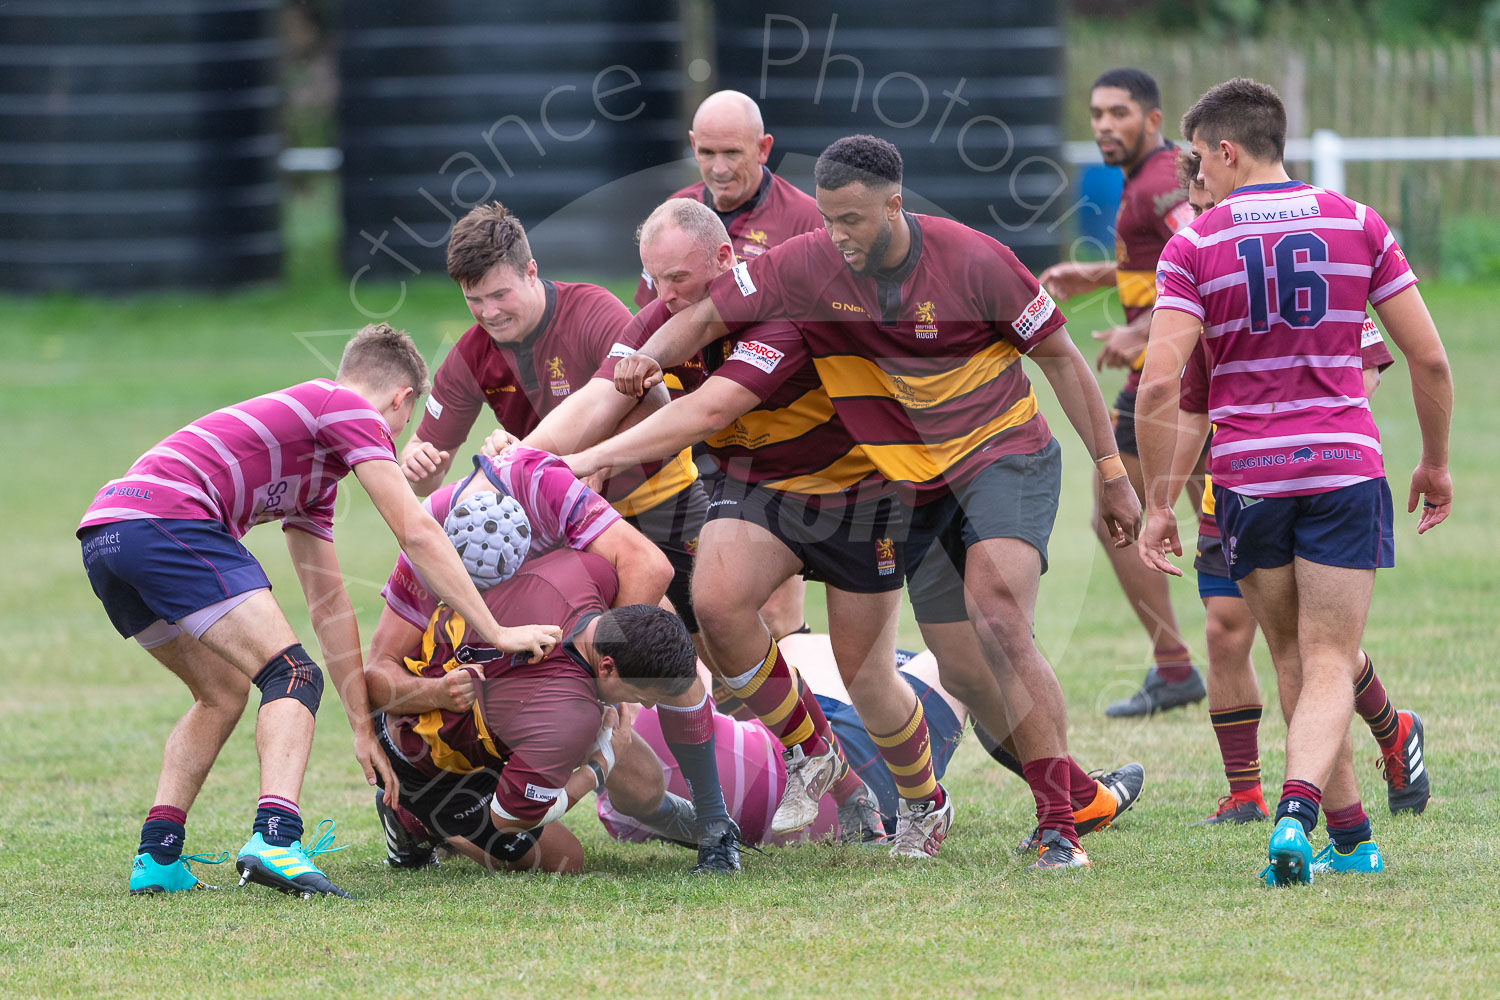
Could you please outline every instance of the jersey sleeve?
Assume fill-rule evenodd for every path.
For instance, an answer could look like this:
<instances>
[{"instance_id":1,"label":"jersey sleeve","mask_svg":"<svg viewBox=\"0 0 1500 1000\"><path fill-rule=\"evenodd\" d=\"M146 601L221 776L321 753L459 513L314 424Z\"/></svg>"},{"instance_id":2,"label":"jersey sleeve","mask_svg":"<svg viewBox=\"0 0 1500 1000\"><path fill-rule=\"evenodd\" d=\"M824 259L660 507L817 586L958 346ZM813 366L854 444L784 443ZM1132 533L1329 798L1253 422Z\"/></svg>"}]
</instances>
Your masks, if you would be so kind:
<instances>
[{"instance_id":1,"label":"jersey sleeve","mask_svg":"<svg viewBox=\"0 0 1500 1000\"><path fill-rule=\"evenodd\" d=\"M975 272L982 315L993 322L996 332L1024 355L1065 324L1065 316L1052 298L1008 248L996 241L985 240L990 255L978 257Z\"/></svg>"},{"instance_id":2,"label":"jersey sleeve","mask_svg":"<svg viewBox=\"0 0 1500 1000\"><path fill-rule=\"evenodd\" d=\"M420 629L425 629L439 602L405 553L401 552L390 576L381 593L387 604L402 619ZM453 496L460 484L452 483L441 487L422 502L422 507L441 524L451 508Z\"/></svg>"},{"instance_id":3,"label":"jersey sleeve","mask_svg":"<svg viewBox=\"0 0 1500 1000\"><path fill-rule=\"evenodd\" d=\"M748 261L743 261L709 283L709 293L720 316L730 333L737 333L752 324L785 317L796 310L795 289L788 277L800 267L806 272L805 250L801 240L794 240L772 248L765 253Z\"/></svg>"},{"instance_id":4,"label":"jersey sleeve","mask_svg":"<svg viewBox=\"0 0 1500 1000\"><path fill-rule=\"evenodd\" d=\"M624 328L612 342L592 377L613 381L615 367L619 360L636 352L660 323L653 323L653 319L659 318L659 310L663 308L655 305L653 299L647 301L641 310Z\"/></svg>"},{"instance_id":5,"label":"jersey sleeve","mask_svg":"<svg viewBox=\"0 0 1500 1000\"><path fill-rule=\"evenodd\" d=\"M726 360L712 374L732 381L753 393L763 402L767 401L787 380L811 359L800 331L792 324L773 322L753 326L742 330Z\"/></svg>"},{"instance_id":6,"label":"jersey sleeve","mask_svg":"<svg viewBox=\"0 0 1500 1000\"><path fill-rule=\"evenodd\" d=\"M335 483L301 509L290 514L283 520L283 531L292 530L300 530L329 542L333 541L333 526L337 495L337 483Z\"/></svg>"},{"instance_id":7,"label":"jersey sleeve","mask_svg":"<svg viewBox=\"0 0 1500 1000\"><path fill-rule=\"evenodd\" d=\"M564 792L567 779L581 766L594 742L601 718L600 704L569 685L567 693L548 691L549 679L541 677L519 712L514 697L506 697L499 705L490 703L489 691L506 685L491 683L484 685L482 714L491 719L504 718L505 741L512 749L498 780L494 801L496 812L523 826L535 827Z\"/></svg>"},{"instance_id":8,"label":"jersey sleeve","mask_svg":"<svg viewBox=\"0 0 1500 1000\"><path fill-rule=\"evenodd\" d=\"M465 441L484 405L484 394L473 369L474 362L462 339L447 355L434 374L432 392L425 404L425 411L415 434L416 438L429 443L440 450L453 450Z\"/></svg>"},{"instance_id":9,"label":"jersey sleeve","mask_svg":"<svg viewBox=\"0 0 1500 1000\"><path fill-rule=\"evenodd\" d=\"M1180 410L1192 413L1207 413L1209 409L1208 399L1209 387L1209 362L1205 340L1200 337L1189 357L1182 373L1179 406Z\"/></svg>"},{"instance_id":10,"label":"jersey sleeve","mask_svg":"<svg viewBox=\"0 0 1500 1000\"><path fill-rule=\"evenodd\" d=\"M1156 309L1170 309L1187 313L1202 322L1205 315L1195 276L1194 253L1195 247L1184 232L1180 232L1167 241L1158 262L1156 274Z\"/></svg>"},{"instance_id":11,"label":"jersey sleeve","mask_svg":"<svg viewBox=\"0 0 1500 1000\"><path fill-rule=\"evenodd\" d=\"M556 544L579 550L584 549L621 517L603 497L582 483L560 459L546 452L524 447L513 450L509 456L511 482L526 495L518 497L532 522L533 538L554 540Z\"/></svg>"},{"instance_id":12,"label":"jersey sleeve","mask_svg":"<svg viewBox=\"0 0 1500 1000\"><path fill-rule=\"evenodd\" d=\"M1417 276L1411 269L1404 253L1396 242L1386 223L1375 210L1362 205L1365 213L1363 223L1365 233L1373 254L1373 268L1368 299L1371 305L1378 305L1407 288L1417 283Z\"/></svg>"},{"instance_id":13,"label":"jersey sleeve","mask_svg":"<svg viewBox=\"0 0 1500 1000\"><path fill-rule=\"evenodd\" d=\"M1361 350L1362 368L1383 371L1394 363L1394 359L1388 348L1378 327L1370 317L1366 316L1361 327Z\"/></svg>"},{"instance_id":14,"label":"jersey sleeve","mask_svg":"<svg viewBox=\"0 0 1500 1000\"><path fill-rule=\"evenodd\" d=\"M629 310L611 291L595 286L584 286L588 293L586 302L570 331L570 339L583 358L592 366L601 365L635 320Z\"/></svg>"}]
</instances>

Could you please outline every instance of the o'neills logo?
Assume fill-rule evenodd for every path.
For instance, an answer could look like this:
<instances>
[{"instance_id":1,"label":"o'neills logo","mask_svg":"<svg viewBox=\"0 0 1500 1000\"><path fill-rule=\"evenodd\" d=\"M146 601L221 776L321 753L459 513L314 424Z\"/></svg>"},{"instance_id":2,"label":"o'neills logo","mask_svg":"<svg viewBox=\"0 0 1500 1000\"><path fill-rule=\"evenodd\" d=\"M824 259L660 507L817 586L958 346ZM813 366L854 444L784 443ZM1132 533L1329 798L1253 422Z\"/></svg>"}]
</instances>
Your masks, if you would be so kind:
<instances>
[{"instance_id":1,"label":"o'neills logo","mask_svg":"<svg viewBox=\"0 0 1500 1000\"><path fill-rule=\"evenodd\" d=\"M1023 340L1028 340L1035 335L1053 314L1056 308L1055 303L1044 289L1039 289L1036 296L1012 323L1013 330Z\"/></svg>"},{"instance_id":2,"label":"o'neills logo","mask_svg":"<svg viewBox=\"0 0 1500 1000\"><path fill-rule=\"evenodd\" d=\"M891 538L887 537L879 539L875 542L876 566L878 575L892 575L895 571L895 547Z\"/></svg>"},{"instance_id":3,"label":"o'neills logo","mask_svg":"<svg viewBox=\"0 0 1500 1000\"><path fill-rule=\"evenodd\" d=\"M733 353L728 360L748 363L769 374L775 369L784 356L783 352L757 341L738 341Z\"/></svg>"},{"instance_id":4,"label":"o'neills logo","mask_svg":"<svg viewBox=\"0 0 1500 1000\"><path fill-rule=\"evenodd\" d=\"M937 335L937 328L935 322L935 305L931 300L918 303L915 307L916 321L914 331L917 339L935 339Z\"/></svg>"},{"instance_id":5,"label":"o'neills logo","mask_svg":"<svg viewBox=\"0 0 1500 1000\"><path fill-rule=\"evenodd\" d=\"M549 373L551 394L556 397L563 397L570 394L571 388L566 376L561 356L555 356L545 364Z\"/></svg>"}]
</instances>

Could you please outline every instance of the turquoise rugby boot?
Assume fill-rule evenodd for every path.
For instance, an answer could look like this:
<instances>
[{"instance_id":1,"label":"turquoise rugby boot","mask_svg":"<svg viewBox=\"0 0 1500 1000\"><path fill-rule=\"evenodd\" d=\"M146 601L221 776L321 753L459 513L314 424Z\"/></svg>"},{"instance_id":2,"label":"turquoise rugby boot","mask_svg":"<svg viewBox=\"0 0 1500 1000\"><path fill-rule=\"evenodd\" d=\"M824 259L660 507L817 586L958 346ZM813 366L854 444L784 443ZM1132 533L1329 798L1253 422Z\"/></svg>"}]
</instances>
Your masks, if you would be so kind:
<instances>
[{"instance_id":1,"label":"turquoise rugby boot","mask_svg":"<svg viewBox=\"0 0 1500 1000\"><path fill-rule=\"evenodd\" d=\"M1278 823L1271 836L1268 847L1268 858L1270 862L1260 874L1267 887L1288 886L1296 883L1309 884L1313 881L1312 863L1313 859L1311 847L1300 822L1291 816L1286 816Z\"/></svg>"},{"instance_id":2,"label":"turquoise rugby boot","mask_svg":"<svg viewBox=\"0 0 1500 1000\"><path fill-rule=\"evenodd\" d=\"M311 847L304 849L300 840L286 847L269 845L257 831L239 852L235 865L241 875L240 886L253 882L305 899L318 895L330 895L353 899L351 895L333 884L312 860L315 855L343 850L345 845L332 848L334 821L325 818L314 831L316 838Z\"/></svg>"},{"instance_id":3,"label":"turquoise rugby boot","mask_svg":"<svg viewBox=\"0 0 1500 1000\"><path fill-rule=\"evenodd\" d=\"M1384 871L1383 859L1376 843L1372 839L1357 844L1352 851L1347 854L1340 852L1331 841L1313 858L1312 869L1313 874L1332 873L1364 873L1369 874L1380 873Z\"/></svg>"},{"instance_id":4,"label":"turquoise rugby boot","mask_svg":"<svg viewBox=\"0 0 1500 1000\"><path fill-rule=\"evenodd\" d=\"M209 864L222 864L230 859L228 852L217 854L197 854L185 855L165 866L148 853L142 853L135 856L129 881L129 894L142 895L206 889L214 890L219 887L203 883L190 871L189 862Z\"/></svg>"}]
</instances>

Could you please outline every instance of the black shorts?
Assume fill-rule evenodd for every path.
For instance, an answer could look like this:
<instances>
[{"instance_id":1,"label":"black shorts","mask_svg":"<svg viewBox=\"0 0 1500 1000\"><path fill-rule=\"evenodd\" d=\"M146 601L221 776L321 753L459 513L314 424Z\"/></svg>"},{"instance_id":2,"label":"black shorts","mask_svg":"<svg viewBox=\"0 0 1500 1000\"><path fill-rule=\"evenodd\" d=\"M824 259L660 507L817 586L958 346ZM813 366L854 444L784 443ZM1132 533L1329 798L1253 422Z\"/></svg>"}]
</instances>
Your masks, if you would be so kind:
<instances>
[{"instance_id":1,"label":"black shorts","mask_svg":"<svg viewBox=\"0 0 1500 1000\"><path fill-rule=\"evenodd\" d=\"M1061 485L1060 446L1054 437L1037 453L1001 456L942 498L908 510L907 563L908 590L917 621L933 624L968 620L963 583L969 548L984 539L1015 538L1031 544L1040 554L1042 573L1047 572L1047 545L1057 512Z\"/></svg>"},{"instance_id":2,"label":"black shorts","mask_svg":"<svg viewBox=\"0 0 1500 1000\"><path fill-rule=\"evenodd\" d=\"M1137 392L1123 387L1115 400L1112 413L1112 420L1116 445L1119 453L1138 456L1138 449L1135 426L1135 417Z\"/></svg>"},{"instance_id":3,"label":"black shorts","mask_svg":"<svg viewBox=\"0 0 1500 1000\"><path fill-rule=\"evenodd\" d=\"M890 493L844 502L841 497L815 498L771 489L722 476L715 481L708 520L734 519L756 524L771 533L801 561L807 581L821 582L840 590L855 593L883 593L901 589L904 575L903 515L901 503Z\"/></svg>"},{"instance_id":4,"label":"black shorts","mask_svg":"<svg viewBox=\"0 0 1500 1000\"><path fill-rule=\"evenodd\" d=\"M425 773L406 760L395 744L387 728L385 714L377 713L373 721L377 737L400 785L399 803L425 826L435 842L461 836L502 862L517 861L531 849L540 833L540 827L519 835L499 832L491 823L490 804L499 779L499 772L488 768L468 774L445 774L435 777Z\"/></svg>"},{"instance_id":5,"label":"black shorts","mask_svg":"<svg viewBox=\"0 0 1500 1000\"><path fill-rule=\"evenodd\" d=\"M624 518L655 544L671 563L674 573L666 593L689 632L695 634L700 630L692 606L690 581L700 531L705 521L708 507L707 494L701 481L696 481L675 496L653 508Z\"/></svg>"}]
</instances>

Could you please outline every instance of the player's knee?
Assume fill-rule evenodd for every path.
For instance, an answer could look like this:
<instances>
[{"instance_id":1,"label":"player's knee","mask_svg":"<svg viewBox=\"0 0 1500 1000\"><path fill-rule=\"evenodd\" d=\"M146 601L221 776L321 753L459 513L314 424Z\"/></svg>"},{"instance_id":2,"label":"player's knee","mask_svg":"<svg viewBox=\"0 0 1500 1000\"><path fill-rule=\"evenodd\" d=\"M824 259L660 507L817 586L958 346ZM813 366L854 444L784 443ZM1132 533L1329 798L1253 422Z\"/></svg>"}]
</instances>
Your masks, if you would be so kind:
<instances>
[{"instance_id":1,"label":"player's knee","mask_svg":"<svg viewBox=\"0 0 1500 1000\"><path fill-rule=\"evenodd\" d=\"M495 830L488 833L475 844L497 863L504 865L510 865L523 859L536 845L541 828L517 834Z\"/></svg>"},{"instance_id":2,"label":"player's knee","mask_svg":"<svg viewBox=\"0 0 1500 1000\"><path fill-rule=\"evenodd\" d=\"M276 700L290 698L302 703L314 716L318 712L324 685L323 672L308 655L300 643L284 650L265 665L252 681L262 694L262 707Z\"/></svg>"}]
</instances>

